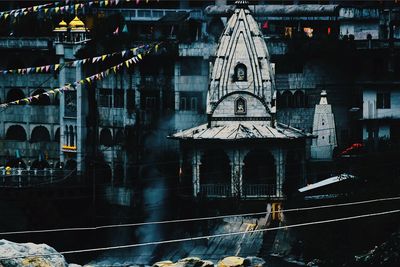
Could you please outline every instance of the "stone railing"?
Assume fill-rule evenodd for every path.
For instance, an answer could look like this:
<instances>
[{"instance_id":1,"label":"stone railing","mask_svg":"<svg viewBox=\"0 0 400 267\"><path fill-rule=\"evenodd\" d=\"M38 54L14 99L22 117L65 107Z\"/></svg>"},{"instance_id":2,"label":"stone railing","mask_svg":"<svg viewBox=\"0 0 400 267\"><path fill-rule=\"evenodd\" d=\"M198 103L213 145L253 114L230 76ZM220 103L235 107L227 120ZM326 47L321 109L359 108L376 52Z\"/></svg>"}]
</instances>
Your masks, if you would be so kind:
<instances>
[{"instance_id":1,"label":"stone railing","mask_svg":"<svg viewBox=\"0 0 400 267\"><path fill-rule=\"evenodd\" d=\"M231 185L229 184L204 184L200 185L200 194L202 197L217 198L221 198L230 197L231 195Z\"/></svg>"},{"instance_id":2,"label":"stone railing","mask_svg":"<svg viewBox=\"0 0 400 267\"><path fill-rule=\"evenodd\" d=\"M276 196L276 184L244 184L242 188L242 198L265 198L272 197ZM200 196L208 198L223 198L232 197L233 195L231 191L231 184L201 184L200 187Z\"/></svg>"},{"instance_id":3,"label":"stone railing","mask_svg":"<svg viewBox=\"0 0 400 267\"><path fill-rule=\"evenodd\" d=\"M244 184L243 187L242 193L243 197L248 198L268 197L275 196L276 194L276 185L274 184Z\"/></svg>"},{"instance_id":4,"label":"stone railing","mask_svg":"<svg viewBox=\"0 0 400 267\"><path fill-rule=\"evenodd\" d=\"M73 170L64 170L52 169L36 170L38 169L27 170L19 168L12 168L8 169L4 168L0 170L0 187L7 188L22 188L53 184L63 181L74 175L77 175L77 172Z\"/></svg>"},{"instance_id":5,"label":"stone railing","mask_svg":"<svg viewBox=\"0 0 400 267\"><path fill-rule=\"evenodd\" d=\"M52 46L51 42L51 38L47 37L38 38L34 38L20 37L22 38L14 37L1 37L0 40L0 48L11 49L47 49L51 47Z\"/></svg>"}]
</instances>

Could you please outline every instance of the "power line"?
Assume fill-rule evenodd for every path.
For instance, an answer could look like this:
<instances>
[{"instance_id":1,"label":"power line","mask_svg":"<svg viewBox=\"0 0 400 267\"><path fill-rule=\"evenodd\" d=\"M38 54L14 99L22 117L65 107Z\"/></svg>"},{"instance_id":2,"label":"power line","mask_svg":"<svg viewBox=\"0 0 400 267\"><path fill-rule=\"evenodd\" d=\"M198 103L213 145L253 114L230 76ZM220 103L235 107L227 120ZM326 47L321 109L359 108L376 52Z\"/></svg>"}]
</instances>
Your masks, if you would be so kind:
<instances>
[{"instance_id":1,"label":"power line","mask_svg":"<svg viewBox=\"0 0 400 267\"><path fill-rule=\"evenodd\" d=\"M4 232L0 234L1 235L29 234L36 233L66 232L67 231L88 231L104 229L126 227L163 224L189 222L210 220L221 219L233 217L240 217L251 216L264 215L268 213L266 210L262 212L247 213L237 214L216 216L212 216L195 218L179 219L173 220L157 221L136 223L123 224L111 225L107 225L92 227L63 228L54 229L23 231ZM396 200L400 200L400 196L394 197L375 199L360 201L326 205L309 207L305 207L286 209L281 210L272 212L270 213L278 213L293 212L309 210L339 207L372 203L379 202Z\"/></svg>"},{"instance_id":2,"label":"power line","mask_svg":"<svg viewBox=\"0 0 400 267\"><path fill-rule=\"evenodd\" d=\"M23 258L32 257L41 257L63 255L83 253L103 251L107 251L119 249L132 248L137 247L152 246L156 245L176 243L200 240L214 238L246 234L250 233L276 231L277 230L294 228L338 222L346 221L364 218L386 215L400 213L400 209L395 209L397 210L392 210L381 212L358 215L317 221L281 226L264 229L257 229L250 231L242 231L210 235L193 237L149 242L132 244L124 245L93 248L77 250L64 251L56 253L30 254L22 256L8 257L1 257L0 260L7 260Z\"/></svg>"}]
</instances>

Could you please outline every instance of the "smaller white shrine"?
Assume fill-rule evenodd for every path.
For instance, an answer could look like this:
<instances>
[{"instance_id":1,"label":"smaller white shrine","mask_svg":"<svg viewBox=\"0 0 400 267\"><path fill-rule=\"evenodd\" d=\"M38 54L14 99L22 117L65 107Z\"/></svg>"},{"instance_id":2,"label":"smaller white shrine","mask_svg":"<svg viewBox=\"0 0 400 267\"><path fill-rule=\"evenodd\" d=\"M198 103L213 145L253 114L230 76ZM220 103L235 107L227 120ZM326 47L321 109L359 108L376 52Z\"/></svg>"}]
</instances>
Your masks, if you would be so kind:
<instances>
[{"instance_id":1,"label":"smaller white shrine","mask_svg":"<svg viewBox=\"0 0 400 267\"><path fill-rule=\"evenodd\" d=\"M333 149L337 146L336 131L334 116L333 114L331 105L327 102L327 94L324 89L321 93L320 103L315 106L314 118L313 123L313 135L318 137L313 140L311 148L311 159L316 160L331 160L333 155Z\"/></svg>"}]
</instances>

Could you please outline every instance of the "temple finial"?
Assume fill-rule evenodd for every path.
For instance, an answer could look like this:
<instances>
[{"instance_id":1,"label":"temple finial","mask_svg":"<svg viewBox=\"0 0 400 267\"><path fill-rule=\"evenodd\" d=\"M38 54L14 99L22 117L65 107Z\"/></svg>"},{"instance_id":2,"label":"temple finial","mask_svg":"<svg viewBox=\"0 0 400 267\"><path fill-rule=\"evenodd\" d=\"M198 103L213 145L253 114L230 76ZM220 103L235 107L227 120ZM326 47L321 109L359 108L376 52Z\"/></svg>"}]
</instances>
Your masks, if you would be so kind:
<instances>
[{"instance_id":1,"label":"temple finial","mask_svg":"<svg viewBox=\"0 0 400 267\"><path fill-rule=\"evenodd\" d=\"M249 4L249 1L247 0L239 0L235 1L235 3L236 7L241 8L247 8Z\"/></svg>"}]
</instances>

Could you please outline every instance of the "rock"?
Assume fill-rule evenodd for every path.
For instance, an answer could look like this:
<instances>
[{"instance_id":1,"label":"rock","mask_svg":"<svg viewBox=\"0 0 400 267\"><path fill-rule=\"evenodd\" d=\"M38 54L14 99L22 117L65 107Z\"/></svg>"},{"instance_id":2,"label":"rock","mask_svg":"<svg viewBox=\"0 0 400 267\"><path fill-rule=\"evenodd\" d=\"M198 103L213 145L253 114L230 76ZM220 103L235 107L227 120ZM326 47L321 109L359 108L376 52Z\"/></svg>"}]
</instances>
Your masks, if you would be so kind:
<instances>
[{"instance_id":1,"label":"rock","mask_svg":"<svg viewBox=\"0 0 400 267\"><path fill-rule=\"evenodd\" d=\"M23 266L32 267L67 267L68 265L65 260L64 256L60 254L53 248L45 244L41 244L25 243L21 244L12 242L2 239L0 242L0 257L5 259L0 259L0 266L9 267L19 267ZM39 256L41 255L47 255L45 256Z\"/></svg>"}]
</instances>

